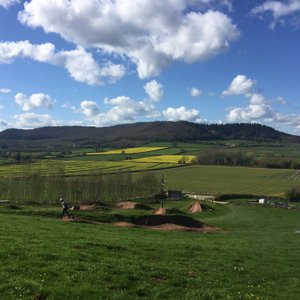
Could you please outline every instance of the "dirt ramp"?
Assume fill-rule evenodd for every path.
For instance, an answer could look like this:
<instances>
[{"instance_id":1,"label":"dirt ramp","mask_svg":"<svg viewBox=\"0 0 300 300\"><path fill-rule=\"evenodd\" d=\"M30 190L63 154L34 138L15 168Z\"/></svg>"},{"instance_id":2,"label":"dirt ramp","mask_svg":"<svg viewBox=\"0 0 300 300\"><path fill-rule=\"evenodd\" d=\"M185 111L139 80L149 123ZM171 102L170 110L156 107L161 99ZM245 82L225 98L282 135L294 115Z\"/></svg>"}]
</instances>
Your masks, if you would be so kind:
<instances>
[{"instance_id":1,"label":"dirt ramp","mask_svg":"<svg viewBox=\"0 0 300 300\"><path fill-rule=\"evenodd\" d=\"M101 206L97 203L79 203L81 204L75 205L72 207L71 206L71 210L76 211L94 211L96 210Z\"/></svg>"},{"instance_id":2,"label":"dirt ramp","mask_svg":"<svg viewBox=\"0 0 300 300\"><path fill-rule=\"evenodd\" d=\"M116 203L115 207L119 209L133 209L135 208L137 204L136 202L126 201L124 202L120 202Z\"/></svg>"},{"instance_id":3,"label":"dirt ramp","mask_svg":"<svg viewBox=\"0 0 300 300\"><path fill-rule=\"evenodd\" d=\"M138 203L130 201L126 201L124 202L120 202L116 203L115 207L119 209L138 209L149 210L153 209L153 208L144 204L140 203Z\"/></svg>"},{"instance_id":4,"label":"dirt ramp","mask_svg":"<svg viewBox=\"0 0 300 300\"><path fill-rule=\"evenodd\" d=\"M203 211L203 208L199 202L196 202L192 204L188 210L189 212L194 213L198 213Z\"/></svg>"},{"instance_id":5,"label":"dirt ramp","mask_svg":"<svg viewBox=\"0 0 300 300\"><path fill-rule=\"evenodd\" d=\"M158 208L154 210L153 213L155 215L165 215L166 213L166 208Z\"/></svg>"}]
</instances>

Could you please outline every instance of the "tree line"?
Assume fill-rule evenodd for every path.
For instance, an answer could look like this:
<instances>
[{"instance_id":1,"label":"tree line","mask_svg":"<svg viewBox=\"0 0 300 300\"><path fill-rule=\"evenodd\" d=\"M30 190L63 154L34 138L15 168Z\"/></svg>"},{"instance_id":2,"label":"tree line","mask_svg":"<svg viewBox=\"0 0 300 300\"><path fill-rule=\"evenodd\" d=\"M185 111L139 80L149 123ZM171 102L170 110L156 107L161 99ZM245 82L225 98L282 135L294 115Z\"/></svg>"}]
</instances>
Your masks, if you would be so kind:
<instances>
[{"instance_id":1,"label":"tree line","mask_svg":"<svg viewBox=\"0 0 300 300\"><path fill-rule=\"evenodd\" d=\"M160 183L160 179L154 172L143 172L135 174L127 172L106 175L99 173L91 173L85 176L69 177L64 176L64 170L60 165L55 165L48 170L48 176L42 176L40 170L33 170L21 178L0 178L0 195L1 199L6 199L18 204L27 203L44 203L55 204L60 197L66 198L69 203L90 202L101 202L112 201L112 202L129 199L137 197L149 197L159 193L161 188Z\"/></svg>"},{"instance_id":2,"label":"tree line","mask_svg":"<svg viewBox=\"0 0 300 300\"><path fill-rule=\"evenodd\" d=\"M254 167L273 168L298 169L300 169L300 163L296 160L288 158L276 156L270 153L265 154L261 156L258 156L254 154L246 154L242 152L238 151L222 150L207 150L202 152L196 156L195 163L201 164L212 165L240 166Z\"/></svg>"}]
</instances>

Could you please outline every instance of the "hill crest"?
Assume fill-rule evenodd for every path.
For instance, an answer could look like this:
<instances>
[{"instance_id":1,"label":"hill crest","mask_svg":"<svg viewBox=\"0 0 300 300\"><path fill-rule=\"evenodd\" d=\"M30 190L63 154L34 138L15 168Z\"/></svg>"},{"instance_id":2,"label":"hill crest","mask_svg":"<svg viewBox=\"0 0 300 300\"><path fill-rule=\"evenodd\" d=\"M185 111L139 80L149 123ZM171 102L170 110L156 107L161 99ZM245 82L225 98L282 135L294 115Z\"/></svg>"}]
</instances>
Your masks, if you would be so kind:
<instances>
[{"instance_id":1,"label":"hill crest","mask_svg":"<svg viewBox=\"0 0 300 300\"><path fill-rule=\"evenodd\" d=\"M104 144L117 147L119 143L127 144L165 141L166 142L189 142L193 141L226 140L249 140L263 142L285 142L300 143L300 137L284 133L267 126L259 124L236 123L232 124L200 124L183 121L172 122L170 121L157 121L155 122L149 122L118 125L107 127L64 126L58 127L43 127L29 130L15 129L8 129L0 132L0 139L1 147L8 148L15 147L17 148L30 147L64 146L69 146L76 144L83 146L99 144Z\"/></svg>"}]
</instances>

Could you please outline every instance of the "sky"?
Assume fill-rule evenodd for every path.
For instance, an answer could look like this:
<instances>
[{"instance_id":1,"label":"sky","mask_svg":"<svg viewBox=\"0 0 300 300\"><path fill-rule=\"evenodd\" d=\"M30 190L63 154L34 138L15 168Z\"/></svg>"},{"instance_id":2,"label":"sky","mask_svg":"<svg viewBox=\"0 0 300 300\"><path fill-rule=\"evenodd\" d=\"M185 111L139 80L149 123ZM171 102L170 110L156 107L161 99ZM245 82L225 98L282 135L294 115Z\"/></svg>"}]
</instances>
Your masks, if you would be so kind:
<instances>
[{"instance_id":1,"label":"sky","mask_svg":"<svg viewBox=\"0 0 300 300\"><path fill-rule=\"evenodd\" d=\"M181 120L199 123L261 123L292 134L300 135L300 0L84 0L0 0L0 131L10 128L28 129L46 126L80 125L98 127L137 122L146 122L162 120L169 121Z\"/></svg>"}]
</instances>

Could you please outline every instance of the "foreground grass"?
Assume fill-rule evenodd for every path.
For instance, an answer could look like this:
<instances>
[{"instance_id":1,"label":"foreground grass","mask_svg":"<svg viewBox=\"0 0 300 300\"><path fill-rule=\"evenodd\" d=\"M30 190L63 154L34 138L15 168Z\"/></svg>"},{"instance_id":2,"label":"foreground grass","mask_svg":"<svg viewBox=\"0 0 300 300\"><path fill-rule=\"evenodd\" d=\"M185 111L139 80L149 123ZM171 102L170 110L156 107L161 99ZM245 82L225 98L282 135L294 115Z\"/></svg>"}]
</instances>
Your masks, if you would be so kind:
<instances>
[{"instance_id":1,"label":"foreground grass","mask_svg":"<svg viewBox=\"0 0 300 300\"><path fill-rule=\"evenodd\" d=\"M217 205L214 212L192 215L204 222L224 228L223 233L206 234L187 232L161 232L135 228L118 228L108 224L95 225L82 223L64 223L54 217L54 208L44 207L30 208L24 206L19 209L0 207L1 224L0 229L0 294L3 299L161 299L297 299L300 292L300 261L299 244L300 234L294 233L300 229L299 218L300 212L243 205L234 205L226 207ZM185 210L187 203L177 203L176 207ZM94 212L100 216L104 212ZM141 213L133 210L132 214Z\"/></svg>"}]
</instances>

